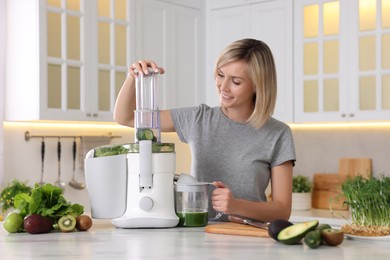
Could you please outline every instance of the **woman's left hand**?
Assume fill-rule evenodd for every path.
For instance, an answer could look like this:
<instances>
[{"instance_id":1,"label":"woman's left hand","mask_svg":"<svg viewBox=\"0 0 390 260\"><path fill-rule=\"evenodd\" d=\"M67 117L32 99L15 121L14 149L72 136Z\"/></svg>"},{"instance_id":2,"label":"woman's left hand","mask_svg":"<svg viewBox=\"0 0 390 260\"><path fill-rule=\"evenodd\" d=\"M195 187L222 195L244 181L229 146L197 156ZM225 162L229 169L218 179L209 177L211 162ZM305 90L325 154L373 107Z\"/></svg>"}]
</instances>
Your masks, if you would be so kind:
<instances>
[{"instance_id":1,"label":"woman's left hand","mask_svg":"<svg viewBox=\"0 0 390 260\"><path fill-rule=\"evenodd\" d=\"M213 208L213 209L219 212L223 212L225 214L230 214L234 199L233 195L231 191L226 185L221 182L217 181L216 180L213 184L216 188L212 193L212 199L211 197Z\"/></svg>"}]
</instances>

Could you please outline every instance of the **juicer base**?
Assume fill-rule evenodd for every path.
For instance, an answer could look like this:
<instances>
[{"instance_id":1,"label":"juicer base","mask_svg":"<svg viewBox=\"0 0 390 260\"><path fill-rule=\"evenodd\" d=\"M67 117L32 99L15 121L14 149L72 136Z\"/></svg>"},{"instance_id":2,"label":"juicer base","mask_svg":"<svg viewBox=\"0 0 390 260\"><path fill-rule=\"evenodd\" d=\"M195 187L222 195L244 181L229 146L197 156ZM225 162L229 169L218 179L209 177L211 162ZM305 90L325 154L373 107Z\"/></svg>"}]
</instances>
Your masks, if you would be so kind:
<instances>
[{"instance_id":1,"label":"juicer base","mask_svg":"<svg viewBox=\"0 0 390 260\"><path fill-rule=\"evenodd\" d=\"M170 218L150 217L131 217L125 216L127 217L121 217L114 219L112 219L112 224L119 228L166 228L173 227L177 226L179 222L179 218L177 217Z\"/></svg>"}]
</instances>

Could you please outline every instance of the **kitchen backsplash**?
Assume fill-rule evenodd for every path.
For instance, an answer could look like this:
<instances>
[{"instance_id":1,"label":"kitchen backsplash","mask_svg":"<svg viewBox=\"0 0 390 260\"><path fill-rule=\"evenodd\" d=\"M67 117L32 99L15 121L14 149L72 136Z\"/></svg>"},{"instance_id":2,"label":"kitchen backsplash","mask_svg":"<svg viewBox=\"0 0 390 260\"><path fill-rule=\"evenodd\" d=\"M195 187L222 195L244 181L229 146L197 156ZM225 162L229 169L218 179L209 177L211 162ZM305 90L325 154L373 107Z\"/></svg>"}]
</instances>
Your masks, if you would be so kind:
<instances>
[{"instance_id":1,"label":"kitchen backsplash","mask_svg":"<svg viewBox=\"0 0 390 260\"><path fill-rule=\"evenodd\" d=\"M352 124L347 126L321 125L291 125L296 146L297 160L294 170L294 174L303 174L311 177L315 173L338 173L338 160L343 157L372 158L374 175L384 174L390 176L390 124L384 126L356 125ZM112 124L98 124L94 125L84 124L59 124L41 123L37 124L27 123L4 123L4 176L0 176L4 181L1 186L13 179L26 180L32 185L40 180L41 170L41 138L32 138L26 142L24 133L28 131L33 135L67 135L86 136L105 135L110 134L121 137L111 139L111 144L127 143L135 141L133 129ZM75 190L67 184L72 178L73 169L72 150L73 138L61 138L61 172L62 178L66 183L65 197L73 202L77 202L86 206L86 212L90 211L87 190ZM58 175L57 138L45 138L45 146L44 181L54 183ZM174 142L176 146L176 173L190 172L191 156L190 151L187 145L180 142L176 134L164 134L162 136L162 142ZM80 162L76 159L76 180L85 182L84 174L81 168ZM78 143L80 149L80 139L76 139Z\"/></svg>"}]
</instances>

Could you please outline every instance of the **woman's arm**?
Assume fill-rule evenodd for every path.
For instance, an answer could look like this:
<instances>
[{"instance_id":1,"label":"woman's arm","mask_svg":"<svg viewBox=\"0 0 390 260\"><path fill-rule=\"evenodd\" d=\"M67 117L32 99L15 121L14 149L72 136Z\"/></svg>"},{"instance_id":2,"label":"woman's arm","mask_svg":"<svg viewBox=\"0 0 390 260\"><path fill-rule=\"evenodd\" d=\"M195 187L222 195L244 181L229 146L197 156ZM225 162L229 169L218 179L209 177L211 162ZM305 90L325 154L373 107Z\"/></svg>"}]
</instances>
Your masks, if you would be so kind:
<instances>
[{"instance_id":1,"label":"woman's arm","mask_svg":"<svg viewBox=\"0 0 390 260\"><path fill-rule=\"evenodd\" d=\"M152 61L148 60L141 60L136 62L130 67L128 72L128 76L125 81L120 90L117 98L114 110L114 120L118 123L125 126L134 127L134 111L136 108L135 78L141 75L148 73L148 68L152 68L152 70L157 71L161 74L165 74L165 70L161 67L158 67L157 64ZM166 132L171 132L175 131L172 119L169 110L161 110L160 113L160 125L161 131Z\"/></svg>"},{"instance_id":2,"label":"woman's arm","mask_svg":"<svg viewBox=\"0 0 390 260\"><path fill-rule=\"evenodd\" d=\"M226 187L223 183L219 182L214 183L218 188L214 190L212 197L213 208L217 211L223 212L226 214L240 216L266 222L269 222L276 219L281 219L288 220L290 216L291 211L293 163L290 161L274 167L271 170L271 179L272 201L268 202L256 202L235 198L228 187ZM232 217L231 220L237 220Z\"/></svg>"}]
</instances>

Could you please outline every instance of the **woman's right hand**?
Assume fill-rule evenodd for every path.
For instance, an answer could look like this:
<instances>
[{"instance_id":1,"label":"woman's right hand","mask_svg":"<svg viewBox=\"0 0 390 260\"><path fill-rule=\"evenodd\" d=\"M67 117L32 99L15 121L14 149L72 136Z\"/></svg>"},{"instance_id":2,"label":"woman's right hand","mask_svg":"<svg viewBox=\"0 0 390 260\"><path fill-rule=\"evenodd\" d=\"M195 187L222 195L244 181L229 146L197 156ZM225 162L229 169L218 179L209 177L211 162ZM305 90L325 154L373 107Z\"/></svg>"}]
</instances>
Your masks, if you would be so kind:
<instances>
[{"instance_id":1,"label":"woman's right hand","mask_svg":"<svg viewBox=\"0 0 390 260\"><path fill-rule=\"evenodd\" d=\"M149 73L148 68L150 68L155 72L157 72L164 75L165 71L163 67L158 67L158 65L153 61L145 59L144 59L133 63L129 68L128 72L128 76L130 76L134 78L136 78L138 74L142 75L147 74Z\"/></svg>"}]
</instances>

